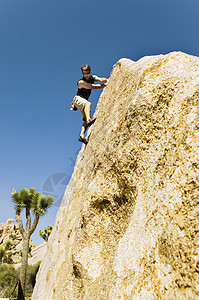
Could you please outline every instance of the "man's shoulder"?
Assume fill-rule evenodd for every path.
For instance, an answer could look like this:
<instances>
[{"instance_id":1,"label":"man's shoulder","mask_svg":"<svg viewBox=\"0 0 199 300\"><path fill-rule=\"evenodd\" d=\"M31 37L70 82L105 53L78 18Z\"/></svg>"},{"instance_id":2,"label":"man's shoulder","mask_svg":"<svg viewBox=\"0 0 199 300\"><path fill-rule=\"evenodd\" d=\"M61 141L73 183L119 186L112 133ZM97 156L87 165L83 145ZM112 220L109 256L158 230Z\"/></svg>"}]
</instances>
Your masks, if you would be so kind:
<instances>
[{"instance_id":1,"label":"man's shoulder","mask_svg":"<svg viewBox=\"0 0 199 300\"><path fill-rule=\"evenodd\" d=\"M81 84L85 82L84 78L82 76L82 78L78 80L77 85Z\"/></svg>"},{"instance_id":2,"label":"man's shoulder","mask_svg":"<svg viewBox=\"0 0 199 300\"><path fill-rule=\"evenodd\" d=\"M82 79L81 79L77 82L80 83L84 83L86 81Z\"/></svg>"},{"instance_id":3,"label":"man's shoulder","mask_svg":"<svg viewBox=\"0 0 199 300\"><path fill-rule=\"evenodd\" d=\"M83 79L80 79L77 84L79 89L85 88L85 83L87 82Z\"/></svg>"}]
</instances>

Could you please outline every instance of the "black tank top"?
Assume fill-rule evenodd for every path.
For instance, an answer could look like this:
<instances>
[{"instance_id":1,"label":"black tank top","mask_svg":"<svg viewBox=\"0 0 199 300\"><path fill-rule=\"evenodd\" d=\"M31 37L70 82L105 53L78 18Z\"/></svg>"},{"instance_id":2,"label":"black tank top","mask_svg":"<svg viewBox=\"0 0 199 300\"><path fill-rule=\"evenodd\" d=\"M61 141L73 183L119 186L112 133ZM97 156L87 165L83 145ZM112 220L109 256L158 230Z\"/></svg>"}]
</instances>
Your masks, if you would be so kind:
<instances>
[{"instance_id":1,"label":"black tank top","mask_svg":"<svg viewBox=\"0 0 199 300\"><path fill-rule=\"evenodd\" d=\"M79 87L76 95L80 96L86 99L87 101L91 93L91 89L87 89L83 88L79 89ZM86 81L85 82L93 84L94 83L94 79L92 75L91 75L87 81L83 76L80 80Z\"/></svg>"}]
</instances>

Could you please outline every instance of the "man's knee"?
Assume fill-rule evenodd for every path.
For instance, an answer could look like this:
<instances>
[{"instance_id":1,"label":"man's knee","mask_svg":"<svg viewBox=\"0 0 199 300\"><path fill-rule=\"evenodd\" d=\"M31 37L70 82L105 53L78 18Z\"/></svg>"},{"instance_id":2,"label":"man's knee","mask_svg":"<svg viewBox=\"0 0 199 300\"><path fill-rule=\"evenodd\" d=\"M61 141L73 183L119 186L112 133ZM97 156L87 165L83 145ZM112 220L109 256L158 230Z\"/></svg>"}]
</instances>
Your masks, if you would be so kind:
<instances>
[{"instance_id":1,"label":"man's knee","mask_svg":"<svg viewBox=\"0 0 199 300\"><path fill-rule=\"evenodd\" d=\"M90 107L91 105L92 104L88 101L85 105L85 106Z\"/></svg>"}]
</instances>

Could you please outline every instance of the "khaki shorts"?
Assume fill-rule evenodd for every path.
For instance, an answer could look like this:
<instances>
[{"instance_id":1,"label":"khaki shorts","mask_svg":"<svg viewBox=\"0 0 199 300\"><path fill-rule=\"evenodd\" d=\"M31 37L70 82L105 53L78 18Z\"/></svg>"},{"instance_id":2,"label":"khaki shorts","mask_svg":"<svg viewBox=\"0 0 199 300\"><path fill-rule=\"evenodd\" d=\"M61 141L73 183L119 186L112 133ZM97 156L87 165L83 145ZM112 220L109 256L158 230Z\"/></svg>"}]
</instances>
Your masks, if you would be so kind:
<instances>
[{"instance_id":1,"label":"khaki shorts","mask_svg":"<svg viewBox=\"0 0 199 300\"><path fill-rule=\"evenodd\" d=\"M82 116L82 118L85 122L86 118L84 111L85 104L89 102L84 98L80 96L78 96L76 95L73 100L75 106L79 109Z\"/></svg>"}]
</instances>

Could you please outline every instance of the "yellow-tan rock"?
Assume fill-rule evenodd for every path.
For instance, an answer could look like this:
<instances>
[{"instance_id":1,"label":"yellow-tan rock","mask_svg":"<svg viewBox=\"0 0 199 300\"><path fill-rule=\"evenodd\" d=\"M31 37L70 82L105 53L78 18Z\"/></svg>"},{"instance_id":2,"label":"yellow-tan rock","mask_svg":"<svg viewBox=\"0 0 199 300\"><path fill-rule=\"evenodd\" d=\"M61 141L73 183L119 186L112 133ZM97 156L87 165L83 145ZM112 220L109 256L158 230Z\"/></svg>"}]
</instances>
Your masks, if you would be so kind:
<instances>
[{"instance_id":1,"label":"yellow-tan rock","mask_svg":"<svg viewBox=\"0 0 199 300\"><path fill-rule=\"evenodd\" d=\"M167 55L145 57L136 62L123 58L114 66L108 85L104 90L98 103L95 115L97 119L95 123L89 130L89 142L87 146L83 145L77 160L74 172L64 195L48 245L47 254L42 263L38 276L32 299L38 300L119 299L199 299L199 181L198 177L199 155L199 116L198 112L199 94L199 58L179 52L174 52Z\"/></svg>"},{"instance_id":2,"label":"yellow-tan rock","mask_svg":"<svg viewBox=\"0 0 199 300\"><path fill-rule=\"evenodd\" d=\"M11 247L9 251L7 251L11 253L12 262L16 264L15 267L20 266L21 259L20 250L21 252L23 246L22 237L19 230L19 225L17 224L15 224L13 219L9 219L4 223L5 222L0 223L0 246L4 247L5 244L9 239L11 243ZM37 246L30 240L31 250L34 251L34 250Z\"/></svg>"},{"instance_id":3,"label":"yellow-tan rock","mask_svg":"<svg viewBox=\"0 0 199 300\"><path fill-rule=\"evenodd\" d=\"M14 223L14 219L9 219L4 223L0 223L0 246L4 247L5 244L9 239L11 243L11 249L7 251L11 253L11 257L13 262L16 269L20 267L21 265L21 252L23 245L22 238L21 234L19 230L19 225ZM35 245L32 241L32 239L30 239L31 253L31 255L29 255L28 262L29 265L33 265L43 260L44 257L46 253L46 249L47 243L45 242L39 245L39 246Z\"/></svg>"}]
</instances>

